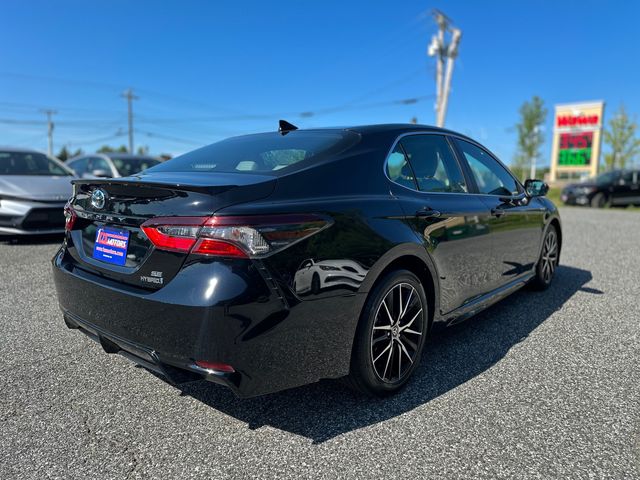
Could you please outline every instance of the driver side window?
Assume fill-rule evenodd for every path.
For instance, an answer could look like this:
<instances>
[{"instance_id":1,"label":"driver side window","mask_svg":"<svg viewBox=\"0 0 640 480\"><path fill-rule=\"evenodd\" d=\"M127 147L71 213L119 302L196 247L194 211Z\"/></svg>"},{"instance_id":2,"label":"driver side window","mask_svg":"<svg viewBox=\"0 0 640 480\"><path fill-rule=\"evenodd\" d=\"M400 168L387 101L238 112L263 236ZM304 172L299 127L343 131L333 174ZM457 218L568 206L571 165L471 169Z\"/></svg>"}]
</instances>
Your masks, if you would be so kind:
<instances>
[{"instance_id":1,"label":"driver side window","mask_svg":"<svg viewBox=\"0 0 640 480\"><path fill-rule=\"evenodd\" d=\"M494 195L512 196L519 194L519 188L517 183L513 177L492 157L485 151L473 144L456 138L455 142L463 154L469 166L478 187L480 193Z\"/></svg>"}]
</instances>

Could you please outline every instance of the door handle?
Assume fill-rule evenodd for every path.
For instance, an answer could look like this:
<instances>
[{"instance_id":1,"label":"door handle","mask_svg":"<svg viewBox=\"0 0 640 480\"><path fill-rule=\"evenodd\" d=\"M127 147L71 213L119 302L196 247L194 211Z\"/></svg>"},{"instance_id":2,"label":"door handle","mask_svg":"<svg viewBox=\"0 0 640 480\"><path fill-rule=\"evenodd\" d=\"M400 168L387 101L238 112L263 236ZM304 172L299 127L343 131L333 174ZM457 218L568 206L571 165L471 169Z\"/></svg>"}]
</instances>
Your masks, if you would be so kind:
<instances>
[{"instance_id":1,"label":"door handle","mask_svg":"<svg viewBox=\"0 0 640 480\"><path fill-rule=\"evenodd\" d=\"M498 208L492 208L491 211L491 215L499 218L505 214L505 210L501 208L497 207Z\"/></svg>"},{"instance_id":2,"label":"door handle","mask_svg":"<svg viewBox=\"0 0 640 480\"><path fill-rule=\"evenodd\" d=\"M415 215L418 217L423 218L437 218L441 216L441 212L432 209L428 207L425 207L425 208L418 210Z\"/></svg>"}]
</instances>

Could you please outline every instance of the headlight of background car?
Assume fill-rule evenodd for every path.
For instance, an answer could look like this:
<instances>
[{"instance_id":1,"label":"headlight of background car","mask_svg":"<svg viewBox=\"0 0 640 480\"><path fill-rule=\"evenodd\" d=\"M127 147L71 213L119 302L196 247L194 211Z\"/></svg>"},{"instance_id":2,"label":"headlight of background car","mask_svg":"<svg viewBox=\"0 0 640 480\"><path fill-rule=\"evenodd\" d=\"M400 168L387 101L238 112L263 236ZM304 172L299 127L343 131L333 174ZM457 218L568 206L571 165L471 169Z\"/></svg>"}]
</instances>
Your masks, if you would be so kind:
<instances>
[{"instance_id":1,"label":"headlight of background car","mask_svg":"<svg viewBox=\"0 0 640 480\"><path fill-rule=\"evenodd\" d=\"M337 267L332 266L320 265L320 269L324 271L338 271L341 270Z\"/></svg>"},{"instance_id":2,"label":"headlight of background car","mask_svg":"<svg viewBox=\"0 0 640 480\"><path fill-rule=\"evenodd\" d=\"M586 195L591 193L595 191L597 189L594 187L582 187L578 189L577 188L577 193L582 195Z\"/></svg>"}]
</instances>

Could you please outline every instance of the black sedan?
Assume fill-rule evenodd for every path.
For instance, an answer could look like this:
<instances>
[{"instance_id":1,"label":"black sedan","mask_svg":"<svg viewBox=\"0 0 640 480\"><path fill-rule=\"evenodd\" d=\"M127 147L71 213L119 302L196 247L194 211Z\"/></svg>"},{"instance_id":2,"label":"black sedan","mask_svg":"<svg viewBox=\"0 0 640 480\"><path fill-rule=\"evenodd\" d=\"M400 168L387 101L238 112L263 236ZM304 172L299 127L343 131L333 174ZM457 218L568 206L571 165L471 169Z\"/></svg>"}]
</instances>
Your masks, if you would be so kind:
<instances>
[{"instance_id":1,"label":"black sedan","mask_svg":"<svg viewBox=\"0 0 640 480\"><path fill-rule=\"evenodd\" d=\"M561 193L561 200L568 205L581 205L602 208L606 206L619 206L640 205L640 170L613 170L601 174L594 178L578 183L565 185Z\"/></svg>"},{"instance_id":2,"label":"black sedan","mask_svg":"<svg viewBox=\"0 0 640 480\"><path fill-rule=\"evenodd\" d=\"M524 186L487 149L471 139L451 131L414 125L384 125L302 131L283 121L279 131L227 139L126 178L75 180L73 197L66 208L66 239L52 261L55 284L66 324L98 341L107 353L119 353L177 383L202 378L228 386L240 396L260 395L328 378L347 377L349 384L370 395L394 393L406 383L420 360L426 337L434 330L465 319L528 284L544 289L550 285L561 252L562 234L557 208L544 196L547 186L539 180L527 181Z\"/></svg>"}]
</instances>

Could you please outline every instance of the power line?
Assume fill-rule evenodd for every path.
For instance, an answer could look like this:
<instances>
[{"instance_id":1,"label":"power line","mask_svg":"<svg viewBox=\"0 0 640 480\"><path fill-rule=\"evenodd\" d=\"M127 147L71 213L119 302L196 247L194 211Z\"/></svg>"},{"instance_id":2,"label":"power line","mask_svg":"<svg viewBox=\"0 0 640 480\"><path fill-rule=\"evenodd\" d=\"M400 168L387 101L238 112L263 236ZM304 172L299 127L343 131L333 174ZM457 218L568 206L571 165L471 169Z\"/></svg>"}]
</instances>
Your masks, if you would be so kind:
<instances>
[{"instance_id":1,"label":"power line","mask_svg":"<svg viewBox=\"0 0 640 480\"><path fill-rule=\"evenodd\" d=\"M12 142L13 145L18 146L24 146L28 145L30 146L36 141L42 140L45 136L41 133L40 133L36 135L31 135L17 142Z\"/></svg>"},{"instance_id":2,"label":"power line","mask_svg":"<svg viewBox=\"0 0 640 480\"><path fill-rule=\"evenodd\" d=\"M103 114L105 113L110 114L122 112L115 110L107 110L87 108L77 107L62 106L46 107L42 105L37 105L26 103L14 102L0 101L0 107L4 109L6 107L20 111L25 111L29 112L41 110L45 108L53 108L57 110L61 113L66 112L79 112Z\"/></svg>"},{"instance_id":3,"label":"power line","mask_svg":"<svg viewBox=\"0 0 640 480\"><path fill-rule=\"evenodd\" d=\"M136 129L136 132L143 134L149 137L153 137L173 141L179 143L187 144L197 146L201 146L206 144L208 142L203 142L176 137L157 133L143 130Z\"/></svg>"},{"instance_id":4,"label":"power line","mask_svg":"<svg viewBox=\"0 0 640 480\"><path fill-rule=\"evenodd\" d=\"M431 94L416 97L354 105L344 104L337 106L305 111L294 111L274 113L250 115L226 116L208 116L186 117L179 117L169 118L138 116L138 121L142 123L153 123L157 124L166 123L198 122L259 120L268 120L280 117L297 117L306 118L318 115L334 113L372 109L384 106L403 105L411 105L427 99L433 98L435 96Z\"/></svg>"},{"instance_id":5,"label":"power line","mask_svg":"<svg viewBox=\"0 0 640 480\"><path fill-rule=\"evenodd\" d=\"M0 76L6 76L64 83L71 85L79 85L110 90L128 88L121 85L102 82L90 81L40 75L25 74L12 72L0 71ZM381 92L405 82L420 72L422 68L415 70L404 76L375 89L367 92L349 101L334 108L350 106L356 104ZM135 88L137 91L149 94L154 96L171 100L180 103L187 103L198 106L206 110L231 111L213 106L204 102L191 99L187 99L146 89ZM253 120L270 119L274 117L283 116L298 115L300 112L284 112L269 114L244 114L233 112L232 114L218 117L222 121L235 119L240 120ZM58 110L66 110L89 111L98 112L99 110L91 110L74 107L59 107ZM11 102L0 102L6 104L21 105L30 107L43 108L27 104L19 104ZM114 111L109 111L109 113L114 113Z\"/></svg>"},{"instance_id":6,"label":"power line","mask_svg":"<svg viewBox=\"0 0 640 480\"><path fill-rule=\"evenodd\" d=\"M96 138L91 140L78 141L74 142L67 142L67 145L78 145L82 146L84 145L88 145L105 142L118 138L125 136L126 135L123 131L119 131L114 134L108 136Z\"/></svg>"}]
</instances>

